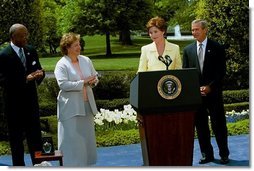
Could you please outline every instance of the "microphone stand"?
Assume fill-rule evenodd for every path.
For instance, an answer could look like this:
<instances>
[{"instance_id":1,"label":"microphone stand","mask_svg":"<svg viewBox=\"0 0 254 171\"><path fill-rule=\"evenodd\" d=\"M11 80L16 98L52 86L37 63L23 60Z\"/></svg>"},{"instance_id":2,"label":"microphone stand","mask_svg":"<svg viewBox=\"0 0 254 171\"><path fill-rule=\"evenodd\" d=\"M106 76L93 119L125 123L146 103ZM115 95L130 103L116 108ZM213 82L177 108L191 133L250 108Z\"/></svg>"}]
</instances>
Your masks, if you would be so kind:
<instances>
[{"instance_id":1,"label":"microphone stand","mask_svg":"<svg viewBox=\"0 0 254 171\"><path fill-rule=\"evenodd\" d=\"M166 65L166 69L167 71L169 67L172 62L172 60L169 55L165 55L165 58L161 57L163 56L158 56L158 59Z\"/></svg>"}]
</instances>

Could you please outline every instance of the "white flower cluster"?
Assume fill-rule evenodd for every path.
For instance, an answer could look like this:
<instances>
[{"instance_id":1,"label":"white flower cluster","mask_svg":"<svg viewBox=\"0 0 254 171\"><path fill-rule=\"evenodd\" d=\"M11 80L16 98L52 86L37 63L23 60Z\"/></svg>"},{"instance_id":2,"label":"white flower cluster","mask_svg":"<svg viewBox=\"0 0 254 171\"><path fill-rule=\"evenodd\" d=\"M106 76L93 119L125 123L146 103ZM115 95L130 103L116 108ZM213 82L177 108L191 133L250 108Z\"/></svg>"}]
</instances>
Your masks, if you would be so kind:
<instances>
[{"instance_id":1,"label":"white flower cluster","mask_svg":"<svg viewBox=\"0 0 254 171\"><path fill-rule=\"evenodd\" d=\"M249 110L244 110L241 112L237 112L233 110L229 112L227 110L226 114L226 118L227 122L235 122L241 120L250 118L249 117Z\"/></svg>"},{"instance_id":2,"label":"white flower cluster","mask_svg":"<svg viewBox=\"0 0 254 171\"><path fill-rule=\"evenodd\" d=\"M35 164L34 166L43 167L48 166L52 166L52 164L50 162L44 161L39 164Z\"/></svg>"},{"instance_id":3,"label":"white flower cluster","mask_svg":"<svg viewBox=\"0 0 254 171\"><path fill-rule=\"evenodd\" d=\"M130 121L137 122L136 118L137 114L137 112L133 109L131 105L124 105L124 110L122 111L118 111L120 110L116 109L113 111L108 110L100 108L100 112L99 112L95 115L94 120L95 124L100 125L104 125L105 122L111 123L114 122L115 124L126 123L126 124Z\"/></svg>"}]
</instances>

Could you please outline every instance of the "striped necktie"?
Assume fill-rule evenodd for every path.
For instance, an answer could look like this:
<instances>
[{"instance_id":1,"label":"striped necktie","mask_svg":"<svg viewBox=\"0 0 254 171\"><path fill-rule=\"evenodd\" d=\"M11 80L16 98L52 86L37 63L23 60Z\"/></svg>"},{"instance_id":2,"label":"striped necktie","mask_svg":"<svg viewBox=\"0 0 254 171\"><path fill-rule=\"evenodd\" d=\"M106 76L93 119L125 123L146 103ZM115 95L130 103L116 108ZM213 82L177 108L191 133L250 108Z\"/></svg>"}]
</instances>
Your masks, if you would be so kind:
<instances>
[{"instance_id":1,"label":"striped necktie","mask_svg":"<svg viewBox=\"0 0 254 171\"><path fill-rule=\"evenodd\" d=\"M203 68L203 61L204 63L203 54L203 50L202 43L199 44L199 49L198 53L199 63L201 72L202 74Z\"/></svg>"},{"instance_id":2,"label":"striped necktie","mask_svg":"<svg viewBox=\"0 0 254 171\"><path fill-rule=\"evenodd\" d=\"M26 59L23 52L22 48L20 48L19 51L19 55L20 59L26 69Z\"/></svg>"}]
</instances>

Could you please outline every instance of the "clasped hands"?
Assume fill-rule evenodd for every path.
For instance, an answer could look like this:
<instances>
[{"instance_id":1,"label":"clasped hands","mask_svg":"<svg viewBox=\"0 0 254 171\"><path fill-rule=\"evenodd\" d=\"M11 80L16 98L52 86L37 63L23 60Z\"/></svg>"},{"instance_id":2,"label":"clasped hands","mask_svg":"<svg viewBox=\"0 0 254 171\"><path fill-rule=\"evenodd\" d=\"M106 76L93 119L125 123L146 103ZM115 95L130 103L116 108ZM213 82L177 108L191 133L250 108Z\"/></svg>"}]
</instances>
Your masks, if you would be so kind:
<instances>
[{"instance_id":1,"label":"clasped hands","mask_svg":"<svg viewBox=\"0 0 254 171\"><path fill-rule=\"evenodd\" d=\"M42 68L41 70L37 70L33 72L28 75L27 76L27 81L30 81L41 78L41 76L42 78L44 74L44 70Z\"/></svg>"},{"instance_id":2,"label":"clasped hands","mask_svg":"<svg viewBox=\"0 0 254 171\"><path fill-rule=\"evenodd\" d=\"M97 81L97 76L95 75L91 75L93 76L90 76L84 79L84 86L89 85L91 87L95 87L98 80Z\"/></svg>"},{"instance_id":3,"label":"clasped hands","mask_svg":"<svg viewBox=\"0 0 254 171\"><path fill-rule=\"evenodd\" d=\"M205 96L211 92L211 90L210 86L206 85L208 86L201 86L200 88L201 96Z\"/></svg>"}]
</instances>

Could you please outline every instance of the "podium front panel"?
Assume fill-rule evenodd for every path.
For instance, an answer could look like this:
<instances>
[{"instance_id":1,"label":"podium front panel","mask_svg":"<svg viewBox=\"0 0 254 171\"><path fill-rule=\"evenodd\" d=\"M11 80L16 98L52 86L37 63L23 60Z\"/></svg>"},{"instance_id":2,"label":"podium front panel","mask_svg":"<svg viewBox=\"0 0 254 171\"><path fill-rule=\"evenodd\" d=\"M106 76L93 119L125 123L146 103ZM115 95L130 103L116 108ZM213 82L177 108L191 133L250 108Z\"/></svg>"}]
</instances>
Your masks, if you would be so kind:
<instances>
[{"instance_id":1,"label":"podium front panel","mask_svg":"<svg viewBox=\"0 0 254 171\"><path fill-rule=\"evenodd\" d=\"M156 112L183 111L195 110L201 103L201 97L199 87L199 82L198 73L196 69L182 69L180 70L156 71L143 72L139 72L136 76L131 83L130 96L130 100L131 104L139 113L143 113L147 114ZM172 99L166 99L159 93L158 89L158 85L161 80L165 76L177 78L179 81L181 86L181 90L179 94L176 98Z\"/></svg>"}]
</instances>

